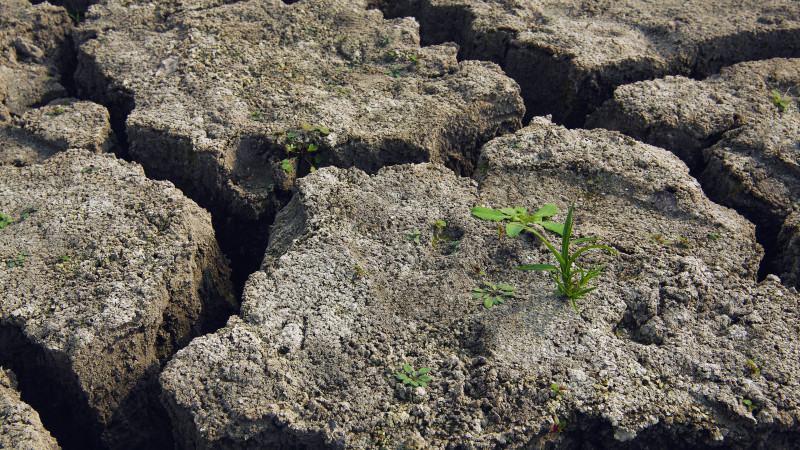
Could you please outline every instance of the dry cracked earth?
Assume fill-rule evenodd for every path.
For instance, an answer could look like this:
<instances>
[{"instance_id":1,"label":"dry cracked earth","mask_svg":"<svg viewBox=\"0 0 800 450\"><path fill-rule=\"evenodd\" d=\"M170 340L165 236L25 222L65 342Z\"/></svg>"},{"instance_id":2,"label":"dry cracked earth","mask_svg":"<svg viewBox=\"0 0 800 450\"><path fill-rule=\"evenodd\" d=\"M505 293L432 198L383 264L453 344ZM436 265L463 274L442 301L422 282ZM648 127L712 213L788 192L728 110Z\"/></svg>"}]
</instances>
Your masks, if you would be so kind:
<instances>
[{"instance_id":1,"label":"dry cracked earth","mask_svg":"<svg viewBox=\"0 0 800 450\"><path fill-rule=\"evenodd\" d=\"M29 449L634 449L651 448L792 449L800 439L800 316L800 4L792 0L585 0L168 0L54 1L0 0L0 448ZM557 207L544 218L563 224L573 204L573 238L594 238L614 251L582 251L577 264L605 268L573 306L545 272L516 270L521 266L558 263L541 238L471 214L474 208L526 208L526 215L548 204ZM532 226L551 243L561 240L549 227Z\"/></svg>"}]
</instances>

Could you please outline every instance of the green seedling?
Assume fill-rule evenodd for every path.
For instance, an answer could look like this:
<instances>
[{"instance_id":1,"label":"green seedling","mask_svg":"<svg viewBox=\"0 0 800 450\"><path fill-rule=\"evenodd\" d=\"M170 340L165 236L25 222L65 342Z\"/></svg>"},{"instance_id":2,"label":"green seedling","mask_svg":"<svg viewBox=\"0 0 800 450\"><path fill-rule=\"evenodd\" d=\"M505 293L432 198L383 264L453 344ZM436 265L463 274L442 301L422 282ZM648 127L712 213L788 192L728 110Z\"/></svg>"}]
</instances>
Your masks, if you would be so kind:
<instances>
[{"instance_id":1,"label":"green seedling","mask_svg":"<svg viewBox=\"0 0 800 450\"><path fill-rule=\"evenodd\" d=\"M263 113L260 111L256 110L250 112L250 118L255 121L261 120L263 117Z\"/></svg>"},{"instance_id":2,"label":"green seedling","mask_svg":"<svg viewBox=\"0 0 800 450\"><path fill-rule=\"evenodd\" d=\"M288 173L293 171L295 169L294 168L290 161L286 159L285 159L281 161L281 167L284 171Z\"/></svg>"},{"instance_id":3,"label":"green seedling","mask_svg":"<svg viewBox=\"0 0 800 450\"><path fill-rule=\"evenodd\" d=\"M472 299L482 299L485 307L488 309L494 305L504 303L504 298L515 298L514 289L516 288L502 284L495 285L486 281L483 281L483 288L473 288L473 294Z\"/></svg>"},{"instance_id":4,"label":"green seedling","mask_svg":"<svg viewBox=\"0 0 800 450\"><path fill-rule=\"evenodd\" d=\"M393 67L388 70L387 69L387 74L391 77L398 78L401 76L400 73L401 68L397 65L394 65Z\"/></svg>"},{"instance_id":5,"label":"green seedling","mask_svg":"<svg viewBox=\"0 0 800 450\"><path fill-rule=\"evenodd\" d=\"M72 20L76 26L80 25L80 12L76 10L74 14L72 13L67 12L68 15Z\"/></svg>"},{"instance_id":6,"label":"green seedling","mask_svg":"<svg viewBox=\"0 0 800 450\"><path fill-rule=\"evenodd\" d=\"M4 228L14 223L14 220L10 217L4 213L0 212L0 229Z\"/></svg>"},{"instance_id":7,"label":"green seedling","mask_svg":"<svg viewBox=\"0 0 800 450\"><path fill-rule=\"evenodd\" d=\"M415 63L420 63L418 62L422 59L422 55L412 54L410 57L411 60Z\"/></svg>"},{"instance_id":8,"label":"green seedling","mask_svg":"<svg viewBox=\"0 0 800 450\"><path fill-rule=\"evenodd\" d=\"M365 274L364 270L358 265L352 265L352 266L355 270L354 274L354 278L357 277L363 277Z\"/></svg>"},{"instance_id":9,"label":"green seedling","mask_svg":"<svg viewBox=\"0 0 800 450\"><path fill-rule=\"evenodd\" d=\"M574 209L574 203L569 210L563 228L561 251L556 250L543 235L528 226L524 229L533 233L542 240L550 251L557 258L558 266L547 264L537 264L518 267L519 270L550 271L552 280L557 284L559 294L567 296L576 312L579 312L575 300L596 289L596 287L585 287L590 280L598 276L605 269L606 263L586 269L577 264L576 259L585 251L596 248L605 250L616 255L616 251L604 245L598 244L591 245L581 248L574 253L570 254L570 249L573 245L588 242L595 242L597 238L581 238L570 240L574 223L573 213Z\"/></svg>"},{"instance_id":10,"label":"green seedling","mask_svg":"<svg viewBox=\"0 0 800 450\"><path fill-rule=\"evenodd\" d=\"M30 215L38 211L38 207L28 207L24 209L23 210L21 214L21 220L27 219Z\"/></svg>"},{"instance_id":11,"label":"green seedling","mask_svg":"<svg viewBox=\"0 0 800 450\"><path fill-rule=\"evenodd\" d=\"M756 407L750 399L745 398L745 399L742 400L742 402L748 409L748 411L753 412Z\"/></svg>"},{"instance_id":12,"label":"green seedling","mask_svg":"<svg viewBox=\"0 0 800 450\"><path fill-rule=\"evenodd\" d=\"M19 252L17 256L13 258L6 261L6 264L8 268L13 268L24 265L23 264L23 262L25 258L29 254L26 252Z\"/></svg>"},{"instance_id":13,"label":"green seedling","mask_svg":"<svg viewBox=\"0 0 800 450\"><path fill-rule=\"evenodd\" d=\"M559 420L557 416L553 415L554 422L551 426L549 431L552 433L561 433L566 426L566 421L562 419L563 420Z\"/></svg>"},{"instance_id":14,"label":"green seedling","mask_svg":"<svg viewBox=\"0 0 800 450\"><path fill-rule=\"evenodd\" d=\"M540 224L543 228L561 235L563 234L564 226L560 224L546 220L544 220L556 214L557 210L557 206L550 204L546 204L532 214L528 214L527 210L523 207L503 208L497 210L483 207L476 207L471 210L472 214L477 217L486 220L498 222L509 221L504 230L505 234L512 238L516 236L523 230L534 230L527 225L532 224Z\"/></svg>"},{"instance_id":15,"label":"green seedling","mask_svg":"<svg viewBox=\"0 0 800 450\"><path fill-rule=\"evenodd\" d=\"M65 112L65 110L59 106L52 106L50 110L46 113L49 115L54 116L59 115Z\"/></svg>"},{"instance_id":16,"label":"green seedling","mask_svg":"<svg viewBox=\"0 0 800 450\"><path fill-rule=\"evenodd\" d=\"M757 364L751 359L747 359L748 366L751 371L752 371L753 375L758 376L760 375L760 370Z\"/></svg>"},{"instance_id":17,"label":"green seedling","mask_svg":"<svg viewBox=\"0 0 800 450\"><path fill-rule=\"evenodd\" d=\"M382 36L381 36L378 41L381 46L385 46L393 42L393 39L388 37Z\"/></svg>"},{"instance_id":18,"label":"green seedling","mask_svg":"<svg viewBox=\"0 0 800 450\"><path fill-rule=\"evenodd\" d=\"M554 391L559 395L563 392L568 390L568 388L557 383L553 383L550 385L550 389Z\"/></svg>"},{"instance_id":19,"label":"green seedling","mask_svg":"<svg viewBox=\"0 0 800 450\"><path fill-rule=\"evenodd\" d=\"M414 387L424 386L432 380L427 373L430 372L430 368L424 367L417 371L412 368L409 364L403 364L403 370L405 373L401 372L396 374L396 378L401 381L406 385L410 385Z\"/></svg>"},{"instance_id":20,"label":"green seedling","mask_svg":"<svg viewBox=\"0 0 800 450\"><path fill-rule=\"evenodd\" d=\"M480 277L486 276L486 272L481 268L477 266L472 266L473 268L474 274L477 276L482 276Z\"/></svg>"},{"instance_id":21,"label":"green seedling","mask_svg":"<svg viewBox=\"0 0 800 450\"><path fill-rule=\"evenodd\" d=\"M323 136L329 135L331 131L326 127L318 125L314 126L306 122L300 122L301 129L297 130L292 129L273 132L274 136L281 136L287 155L297 155L309 165L311 173L316 171L316 165L319 165L323 159L320 153L319 144Z\"/></svg>"},{"instance_id":22,"label":"green seedling","mask_svg":"<svg viewBox=\"0 0 800 450\"><path fill-rule=\"evenodd\" d=\"M91 163L88 167L84 167L81 171L81 173L85 173L88 174L92 173L95 169L95 166L92 164Z\"/></svg>"},{"instance_id":23,"label":"green seedling","mask_svg":"<svg viewBox=\"0 0 800 450\"><path fill-rule=\"evenodd\" d=\"M406 236L408 240L413 240L414 243L419 244L420 242L419 237L421 233L420 231L416 230Z\"/></svg>"},{"instance_id":24,"label":"green seedling","mask_svg":"<svg viewBox=\"0 0 800 450\"><path fill-rule=\"evenodd\" d=\"M391 59L392 59L396 58L397 54L395 51L387 51L387 56Z\"/></svg>"},{"instance_id":25,"label":"green seedling","mask_svg":"<svg viewBox=\"0 0 800 450\"><path fill-rule=\"evenodd\" d=\"M788 105L789 100L785 97L782 96L779 92L775 90L771 90L772 97L771 100L774 105L778 107L779 111L783 112L787 108L789 104Z\"/></svg>"},{"instance_id":26,"label":"green seedling","mask_svg":"<svg viewBox=\"0 0 800 450\"><path fill-rule=\"evenodd\" d=\"M431 246L437 249L442 243L446 244L449 254L455 254L457 251L457 247L460 243L460 240L455 240L443 232L447 224L444 220L438 219L431 223L434 228L434 234Z\"/></svg>"},{"instance_id":27,"label":"green seedling","mask_svg":"<svg viewBox=\"0 0 800 450\"><path fill-rule=\"evenodd\" d=\"M710 233L706 236L711 240L716 240L720 238L722 236L718 233Z\"/></svg>"}]
</instances>

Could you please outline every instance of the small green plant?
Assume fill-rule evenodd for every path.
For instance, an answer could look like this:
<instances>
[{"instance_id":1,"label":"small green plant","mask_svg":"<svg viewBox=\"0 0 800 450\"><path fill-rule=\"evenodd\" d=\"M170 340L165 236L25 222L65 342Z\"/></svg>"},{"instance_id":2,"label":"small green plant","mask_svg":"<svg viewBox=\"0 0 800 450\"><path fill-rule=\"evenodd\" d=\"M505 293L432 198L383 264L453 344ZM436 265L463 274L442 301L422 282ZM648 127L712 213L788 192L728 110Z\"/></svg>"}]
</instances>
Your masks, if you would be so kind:
<instances>
[{"instance_id":1,"label":"small green plant","mask_svg":"<svg viewBox=\"0 0 800 450\"><path fill-rule=\"evenodd\" d=\"M750 399L744 398L742 401L742 403L749 409L747 410L751 412L753 411L757 408L756 407Z\"/></svg>"},{"instance_id":2,"label":"small green plant","mask_svg":"<svg viewBox=\"0 0 800 450\"><path fill-rule=\"evenodd\" d=\"M759 376L760 374L760 370L757 364L753 360L748 358L747 360L748 366L751 371L755 376Z\"/></svg>"},{"instance_id":3,"label":"small green plant","mask_svg":"<svg viewBox=\"0 0 800 450\"><path fill-rule=\"evenodd\" d=\"M563 419L559 420L557 416L553 414L553 423L551 426L549 431L552 433L561 433L566 426L566 421Z\"/></svg>"},{"instance_id":4,"label":"small green plant","mask_svg":"<svg viewBox=\"0 0 800 450\"><path fill-rule=\"evenodd\" d=\"M0 229L4 228L14 223L14 220L10 217L4 213L0 212Z\"/></svg>"},{"instance_id":5,"label":"small green plant","mask_svg":"<svg viewBox=\"0 0 800 450\"><path fill-rule=\"evenodd\" d=\"M387 69L387 74L391 77L397 78L401 77L400 70L401 70L400 66L396 65L393 66L393 67L388 70Z\"/></svg>"},{"instance_id":6,"label":"small green plant","mask_svg":"<svg viewBox=\"0 0 800 450\"><path fill-rule=\"evenodd\" d=\"M301 122L299 130L292 129L273 132L273 135L281 136L287 155L297 155L309 165L311 173L317 170L315 165L319 165L323 159L319 147L320 142L323 137L329 135L331 131L326 127L318 125L314 126L306 122Z\"/></svg>"},{"instance_id":7,"label":"small green plant","mask_svg":"<svg viewBox=\"0 0 800 450\"><path fill-rule=\"evenodd\" d=\"M80 12L76 10L74 13L71 13L67 12L68 15L76 26L80 25L80 20L81 20L80 16Z\"/></svg>"},{"instance_id":8,"label":"small green plant","mask_svg":"<svg viewBox=\"0 0 800 450\"><path fill-rule=\"evenodd\" d=\"M358 265L352 265L352 266L355 270L354 274L354 278L361 277L363 277L365 274L364 270Z\"/></svg>"},{"instance_id":9,"label":"small green plant","mask_svg":"<svg viewBox=\"0 0 800 450\"><path fill-rule=\"evenodd\" d=\"M447 224L444 220L438 219L431 223L434 228L434 234L431 246L437 248L444 244L446 245L446 250L450 255L457 253L457 247L460 243L460 240L455 240L446 234L445 234L444 230Z\"/></svg>"},{"instance_id":10,"label":"small green plant","mask_svg":"<svg viewBox=\"0 0 800 450\"><path fill-rule=\"evenodd\" d=\"M431 381L431 377L427 375L430 371L430 368L424 367L417 371L412 368L409 364L403 364L403 370L405 373L401 372L396 374L396 378L401 381L406 385L410 385L414 387L424 386Z\"/></svg>"},{"instance_id":11,"label":"small green plant","mask_svg":"<svg viewBox=\"0 0 800 450\"><path fill-rule=\"evenodd\" d=\"M720 238L722 236L718 233L710 233L706 236L711 240L716 240Z\"/></svg>"},{"instance_id":12,"label":"small green plant","mask_svg":"<svg viewBox=\"0 0 800 450\"><path fill-rule=\"evenodd\" d=\"M784 112L789 105L789 101L786 97L782 96L779 92L775 90L771 90L771 94L772 96L771 100L774 105L778 107L779 111Z\"/></svg>"},{"instance_id":13,"label":"small green plant","mask_svg":"<svg viewBox=\"0 0 800 450\"><path fill-rule=\"evenodd\" d=\"M394 51L387 51L386 53L388 57L392 60L393 60L397 57L397 53Z\"/></svg>"},{"instance_id":14,"label":"small green plant","mask_svg":"<svg viewBox=\"0 0 800 450\"><path fill-rule=\"evenodd\" d=\"M95 166L92 164L91 163L88 167L84 167L81 171L81 173L87 174L91 174L95 169Z\"/></svg>"},{"instance_id":15,"label":"small green plant","mask_svg":"<svg viewBox=\"0 0 800 450\"><path fill-rule=\"evenodd\" d=\"M59 106L52 106L48 112L46 113L49 115L54 116L59 115L65 112L65 110Z\"/></svg>"},{"instance_id":16,"label":"small green plant","mask_svg":"<svg viewBox=\"0 0 800 450\"><path fill-rule=\"evenodd\" d=\"M564 386L557 383L553 383L550 385L550 389L556 392L557 396L564 392L569 390L568 389L568 388Z\"/></svg>"},{"instance_id":17,"label":"small green plant","mask_svg":"<svg viewBox=\"0 0 800 450\"><path fill-rule=\"evenodd\" d=\"M251 111L249 115L250 115L251 120L257 121L263 119L263 114L262 112L258 110L253 110L255 111Z\"/></svg>"},{"instance_id":18,"label":"small green plant","mask_svg":"<svg viewBox=\"0 0 800 450\"><path fill-rule=\"evenodd\" d=\"M295 169L294 168L290 161L286 159L285 159L281 161L281 167L284 171L288 173L293 171Z\"/></svg>"},{"instance_id":19,"label":"small green plant","mask_svg":"<svg viewBox=\"0 0 800 450\"><path fill-rule=\"evenodd\" d=\"M473 288L473 294L472 299L482 299L484 306L488 309L494 305L504 303L504 298L515 298L514 287L502 284L493 284L483 280L483 287Z\"/></svg>"},{"instance_id":20,"label":"small green plant","mask_svg":"<svg viewBox=\"0 0 800 450\"><path fill-rule=\"evenodd\" d=\"M418 62L422 59L422 55L412 54L410 57L411 60L415 63L420 63Z\"/></svg>"},{"instance_id":21,"label":"small green plant","mask_svg":"<svg viewBox=\"0 0 800 450\"><path fill-rule=\"evenodd\" d=\"M393 39L388 37L382 36L381 36L378 41L378 42L381 46L385 46L393 42Z\"/></svg>"},{"instance_id":22,"label":"small green plant","mask_svg":"<svg viewBox=\"0 0 800 450\"><path fill-rule=\"evenodd\" d=\"M14 268L20 266L22 266L25 258L29 254L26 252L19 252L16 257L6 260L6 264L8 268Z\"/></svg>"},{"instance_id":23,"label":"small green plant","mask_svg":"<svg viewBox=\"0 0 800 450\"><path fill-rule=\"evenodd\" d=\"M27 219L29 216L38 211L38 207L27 207L22 211L21 216L21 220Z\"/></svg>"},{"instance_id":24,"label":"small green plant","mask_svg":"<svg viewBox=\"0 0 800 450\"><path fill-rule=\"evenodd\" d=\"M556 214L557 210L556 206L552 204L546 204L532 214L528 214L527 210L523 207L503 208L497 210L483 207L476 207L471 210L472 215L485 220L498 222L509 221L504 230L505 234L512 238L516 236L523 230L533 230L527 225L532 224L540 224L543 228L561 235L563 232L564 226L560 224L546 220L544 220Z\"/></svg>"},{"instance_id":25,"label":"small green plant","mask_svg":"<svg viewBox=\"0 0 800 450\"><path fill-rule=\"evenodd\" d=\"M419 244L420 242L419 238L421 233L419 230L415 230L410 234L406 235L407 239L412 240L413 240L414 243Z\"/></svg>"},{"instance_id":26,"label":"small green plant","mask_svg":"<svg viewBox=\"0 0 800 450\"><path fill-rule=\"evenodd\" d=\"M574 204L569 209L563 228L561 251L552 246L546 238L537 231L525 226L526 230L532 232L543 241L552 254L557 258L558 266L547 264L537 264L518 267L519 270L550 271L552 280L556 282L559 294L567 296L576 312L579 312L575 300L596 289L596 287L585 287L588 282L599 275L607 265L603 264L586 269L577 264L576 259L584 252L594 248L606 250L612 254L616 254L615 250L600 244L585 246L570 255L570 249L573 245L588 242L595 242L597 238L580 238L570 241L574 222L573 214Z\"/></svg>"}]
</instances>

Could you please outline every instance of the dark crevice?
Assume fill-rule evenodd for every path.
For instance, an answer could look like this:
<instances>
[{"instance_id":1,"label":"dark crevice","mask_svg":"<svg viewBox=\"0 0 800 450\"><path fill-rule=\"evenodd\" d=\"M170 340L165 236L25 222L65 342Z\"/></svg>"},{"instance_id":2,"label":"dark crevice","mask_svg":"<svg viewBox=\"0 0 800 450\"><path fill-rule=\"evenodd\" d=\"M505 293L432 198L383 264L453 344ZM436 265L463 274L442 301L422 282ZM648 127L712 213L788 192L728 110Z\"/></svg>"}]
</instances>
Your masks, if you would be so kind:
<instances>
[{"instance_id":1,"label":"dark crevice","mask_svg":"<svg viewBox=\"0 0 800 450\"><path fill-rule=\"evenodd\" d=\"M97 414L88 407L88 400L80 387L80 382L72 371L70 362L64 353L47 351L41 347L32 343L15 325L0 326L0 366L9 368L16 373L21 399L37 411L44 426L65 450L80 449L95 449L104 448L100 438L101 431Z\"/></svg>"},{"instance_id":2,"label":"dark crevice","mask_svg":"<svg viewBox=\"0 0 800 450\"><path fill-rule=\"evenodd\" d=\"M778 241L778 233L780 230L780 226L775 226L773 223L768 226L760 226L756 224L756 240L764 248L764 255L760 263L757 275L757 279L759 282L764 280L768 275L773 274L780 276L784 268L781 263L781 246ZM756 223L755 217L744 216L753 223Z\"/></svg>"}]
</instances>

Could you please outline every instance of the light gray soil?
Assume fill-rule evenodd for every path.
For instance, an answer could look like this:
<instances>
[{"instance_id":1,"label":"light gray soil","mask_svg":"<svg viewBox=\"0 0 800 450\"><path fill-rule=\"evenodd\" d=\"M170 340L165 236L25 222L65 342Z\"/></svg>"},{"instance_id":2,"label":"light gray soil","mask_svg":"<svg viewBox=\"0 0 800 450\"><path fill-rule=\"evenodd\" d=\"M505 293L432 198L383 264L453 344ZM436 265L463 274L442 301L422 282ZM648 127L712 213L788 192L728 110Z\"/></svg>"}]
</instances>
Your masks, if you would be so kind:
<instances>
[{"instance_id":1,"label":"light gray soil","mask_svg":"<svg viewBox=\"0 0 800 450\"><path fill-rule=\"evenodd\" d=\"M689 1L267 0L55 0L59 5L0 0L0 366L0 447L86 449L263 449L794 448L800 439L800 322L796 286L800 277L800 219L797 176L800 9L794 0ZM516 270L523 265L557 263L545 244L529 230L510 238L501 225L470 214L475 206L536 208L556 204L561 224L574 203L573 239L596 238L616 254L592 248L577 256L582 267L607 265L573 306L546 272ZM489 283L509 285L515 294L487 307L480 296ZM407 370L431 369L424 387L401 382ZM534 225L560 249L560 236Z\"/></svg>"},{"instance_id":2,"label":"light gray soil","mask_svg":"<svg viewBox=\"0 0 800 450\"><path fill-rule=\"evenodd\" d=\"M435 165L395 166L370 177L357 170L323 169L300 180L296 197L278 214L262 269L248 279L240 315L219 332L197 339L176 355L161 375L165 401L176 424L177 439L195 448L327 447L336 448L452 448L460 446L520 448L547 443L566 448L585 440L588 432L599 445L638 449L656 440L674 445L747 447L763 442L787 446L798 418L798 296L771 278L758 285L754 274L762 254L751 225L738 214L708 201L682 162L668 152L611 132L570 131L539 119L532 126L484 146L478 186ZM565 299L553 295L554 286L543 274L513 270L525 264L554 260L530 234L513 239L497 235L494 224L470 216L472 206L526 206L530 211L548 202L560 207L559 221L572 200L577 202L576 237L597 237L620 252L616 259L598 252L585 254L584 264L609 263L595 291L578 301L578 315ZM513 285L517 296L489 309L470 295L484 281ZM395 378L403 364L431 368L432 381L424 389L405 386ZM430 223L445 220L444 234L460 242L453 249ZM565 420L564 433L550 431L555 418Z\"/></svg>"},{"instance_id":3,"label":"light gray soil","mask_svg":"<svg viewBox=\"0 0 800 450\"><path fill-rule=\"evenodd\" d=\"M556 120L575 126L582 125L586 115L610 97L615 86L671 74L704 77L736 62L775 57L800 56L800 5L790 0L763 1L759 0L732 1L678 0L647 1L635 0L550 0L533 2L521 0L488 1L478 0L374 0L372 4L383 9L392 17L411 15L419 19L424 43L455 41L460 45L460 57L495 61L520 84L529 112L537 115L552 114Z\"/></svg>"},{"instance_id":4,"label":"light gray soil","mask_svg":"<svg viewBox=\"0 0 800 450\"><path fill-rule=\"evenodd\" d=\"M125 443L142 445L164 433L164 423L157 408L145 415L138 411L144 402L155 400L152 380L169 356L192 337L220 324L233 309L228 268L217 246L208 214L169 183L147 180L139 165L124 163L109 155L93 155L84 150L72 150L55 155L44 163L20 168L0 165L0 210L14 222L0 229L0 299L0 350L4 364L14 369L32 402L62 416L59 432L79 442L88 440L98 446L101 433L109 446L116 448Z\"/></svg>"}]
</instances>

